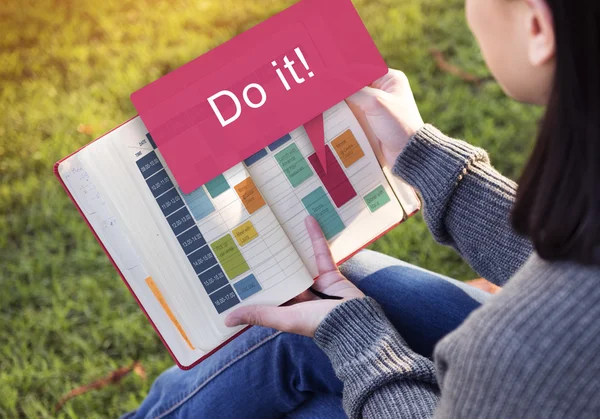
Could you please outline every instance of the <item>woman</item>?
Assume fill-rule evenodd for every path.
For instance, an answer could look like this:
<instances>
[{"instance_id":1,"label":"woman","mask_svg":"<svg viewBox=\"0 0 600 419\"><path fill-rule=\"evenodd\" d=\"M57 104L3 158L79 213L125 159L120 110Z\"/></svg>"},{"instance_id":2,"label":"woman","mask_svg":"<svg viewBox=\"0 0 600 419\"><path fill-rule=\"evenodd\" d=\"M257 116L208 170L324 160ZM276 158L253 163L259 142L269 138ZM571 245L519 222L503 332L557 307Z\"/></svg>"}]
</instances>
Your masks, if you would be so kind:
<instances>
[{"instance_id":1,"label":"woman","mask_svg":"<svg viewBox=\"0 0 600 419\"><path fill-rule=\"evenodd\" d=\"M132 417L341 417L345 413L351 417L394 417L483 418L513 417L574 418L600 417L600 242L600 28L600 3L595 1L539 0L467 0L468 21L489 67L507 94L521 101L546 105L547 109L534 152L522 176L519 189L493 169L484 151L447 137L421 119L405 76L395 70L347 100L364 123L370 125L395 173L415 187L423 197L425 218L436 240L454 247L481 275L504 288L493 298L462 284L373 252L363 252L337 270L315 219L306 220L321 274L314 287L323 293L344 298L340 300L320 299L306 292L288 307L242 307L228 316L227 325L256 324L296 334L256 327L192 371L168 370L156 381L146 401Z\"/></svg>"}]
</instances>

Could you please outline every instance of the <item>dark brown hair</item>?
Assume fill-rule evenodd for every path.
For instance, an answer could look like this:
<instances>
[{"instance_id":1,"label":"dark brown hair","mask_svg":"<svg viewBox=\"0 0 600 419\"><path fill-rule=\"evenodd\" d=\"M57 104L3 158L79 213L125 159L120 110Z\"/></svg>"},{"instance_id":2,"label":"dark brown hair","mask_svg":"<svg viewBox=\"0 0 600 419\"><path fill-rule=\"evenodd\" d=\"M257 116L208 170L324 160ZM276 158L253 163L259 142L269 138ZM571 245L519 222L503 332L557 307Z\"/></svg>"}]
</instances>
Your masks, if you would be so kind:
<instances>
[{"instance_id":1,"label":"dark brown hair","mask_svg":"<svg viewBox=\"0 0 600 419\"><path fill-rule=\"evenodd\" d=\"M517 195L517 200L512 213L512 222L515 230L531 239L538 254L546 260L570 260L585 264L600 264L600 1L546 0L553 13L556 47L556 70L553 89L534 150L520 180Z\"/></svg>"}]
</instances>

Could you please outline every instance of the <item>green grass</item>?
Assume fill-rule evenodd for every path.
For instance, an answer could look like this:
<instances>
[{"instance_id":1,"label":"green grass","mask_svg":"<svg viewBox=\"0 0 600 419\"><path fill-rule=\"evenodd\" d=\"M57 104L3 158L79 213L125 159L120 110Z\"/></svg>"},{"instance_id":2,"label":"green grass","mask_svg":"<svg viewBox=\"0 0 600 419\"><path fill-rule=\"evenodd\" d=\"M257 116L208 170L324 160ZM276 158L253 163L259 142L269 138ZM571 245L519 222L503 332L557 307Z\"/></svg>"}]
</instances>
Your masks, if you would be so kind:
<instances>
[{"instance_id":1,"label":"green grass","mask_svg":"<svg viewBox=\"0 0 600 419\"><path fill-rule=\"evenodd\" d=\"M203 0L144 1L120 0L87 1L79 0L4 0L0 6L0 332L0 417L53 417L53 403L72 388L102 376L139 358L150 376L146 382L132 374L119 384L72 400L61 410L60 417L114 417L138 405L148 390L153 378L173 363L86 226L52 174L52 163L135 114L129 99L130 93L290 5L293 1ZM442 50L450 62L484 78L488 75L463 17L463 0L355 0L355 4L390 67L403 69L411 80L423 117L448 133L465 138L489 151L499 170L515 179L531 146L539 110L517 104L506 98L494 81L475 86L438 70L428 50L433 47ZM417 216L374 244L373 248L433 270L461 279L476 277L452 250L433 243L421 218Z\"/></svg>"}]
</instances>

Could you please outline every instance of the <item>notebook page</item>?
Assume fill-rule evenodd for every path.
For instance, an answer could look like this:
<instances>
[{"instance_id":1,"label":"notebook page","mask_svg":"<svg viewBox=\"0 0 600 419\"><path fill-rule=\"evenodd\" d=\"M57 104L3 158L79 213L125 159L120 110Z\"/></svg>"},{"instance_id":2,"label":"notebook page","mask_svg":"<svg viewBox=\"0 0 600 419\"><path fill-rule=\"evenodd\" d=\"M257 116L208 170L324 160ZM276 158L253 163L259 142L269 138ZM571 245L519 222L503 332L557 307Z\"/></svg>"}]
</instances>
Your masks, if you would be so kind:
<instances>
[{"instance_id":1,"label":"notebook page","mask_svg":"<svg viewBox=\"0 0 600 419\"><path fill-rule=\"evenodd\" d=\"M386 161L379 146L379 143L371 127L361 111L357 109L355 115L370 144L372 149L375 154L390 185L396 196L400 202L407 216L412 214L420 209L421 205L420 201L414 189L401 179L393 174ZM354 112L353 107L349 106L350 109Z\"/></svg>"},{"instance_id":2,"label":"notebook page","mask_svg":"<svg viewBox=\"0 0 600 419\"><path fill-rule=\"evenodd\" d=\"M198 349L191 350L167 313L152 293L148 292L147 281L150 275L144 266L138 254L121 228L118 221L98 187L96 181L102 182L93 178L82 163L79 153L68 158L59 165L58 171L65 184L86 218L124 277L128 284L133 290L153 321L160 333L168 344L173 354L183 366L190 365L205 353Z\"/></svg>"},{"instance_id":3,"label":"notebook page","mask_svg":"<svg viewBox=\"0 0 600 419\"><path fill-rule=\"evenodd\" d=\"M187 281L202 298L202 306L208 313L219 333L224 338L230 336L232 329L224 327L223 320L232 309L247 304L263 304L278 305L296 296L312 284L312 278L283 230L241 163L189 194L183 193L145 130L139 136L115 139L113 143L141 197L162 233L162 240L167 243L176 262L185 272L184 276L173 279L166 284L165 295L174 294L168 288L178 281ZM188 317L194 318L194 314L189 312ZM187 295L178 295L185 300Z\"/></svg>"},{"instance_id":4,"label":"notebook page","mask_svg":"<svg viewBox=\"0 0 600 419\"><path fill-rule=\"evenodd\" d=\"M303 127L295 130L244 161L250 174L313 276L317 274L312 247L303 220L310 214L318 220L329 243L335 260L340 261L404 219L404 212L380 166L360 125L344 101L324 113L324 121L328 172L323 171Z\"/></svg>"},{"instance_id":5,"label":"notebook page","mask_svg":"<svg viewBox=\"0 0 600 419\"><path fill-rule=\"evenodd\" d=\"M97 186L129 241L128 245L135 250L147 272L150 279L144 281L144 291L152 296L159 304L183 339L191 350L197 349L206 352L220 341L218 329L214 325L209 313L199 303L203 297L194 286L187 281L178 280L186 275L185 270L175 262L170 245L165 240L164 234L156 224L152 214L144 203L137 186L130 178L120 160L116 158L111 139L135 135L134 125L127 124L85 148L79 155L91 176L99 180ZM177 289L177 292L170 292L171 288ZM190 317L190 313L195 313L195 318Z\"/></svg>"}]
</instances>

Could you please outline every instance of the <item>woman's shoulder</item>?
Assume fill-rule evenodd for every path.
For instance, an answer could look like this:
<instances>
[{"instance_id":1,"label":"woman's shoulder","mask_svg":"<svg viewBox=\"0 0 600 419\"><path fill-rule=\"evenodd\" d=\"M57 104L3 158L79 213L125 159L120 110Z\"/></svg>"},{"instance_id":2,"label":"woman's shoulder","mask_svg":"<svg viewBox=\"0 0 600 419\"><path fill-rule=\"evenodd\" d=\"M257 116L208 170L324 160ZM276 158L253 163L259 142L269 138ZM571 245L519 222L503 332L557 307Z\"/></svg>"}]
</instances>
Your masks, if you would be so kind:
<instances>
[{"instance_id":1,"label":"woman's shoulder","mask_svg":"<svg viewBox=\"0 0 600 419\"><path fill-rule=\"evenodd\" d=\"M476 387L488 397L495 397L494 402L503 403L515 414L522 414L520 403L526 402L527 409L544 409L550 405L589 407L595 402L600 409L600 398L595 401L582 398L590 384L600 385L598 350L600 346L600 268L584 266L566 262L546 262L534 254L501 291L468 317L460 327L441 341L435 352L441 385L458 398L467 397L462 388L456 388L458 382L469 388Z\"/></svg>"}]
</instances>

